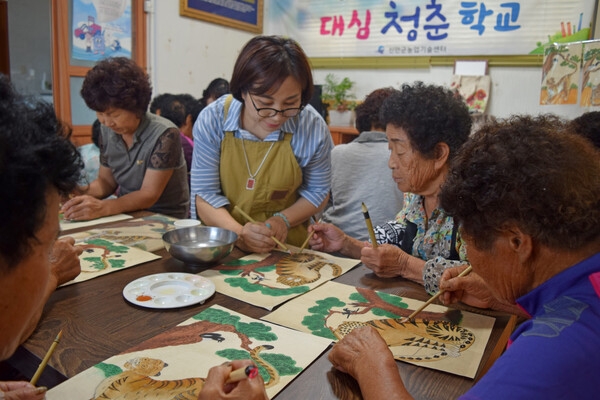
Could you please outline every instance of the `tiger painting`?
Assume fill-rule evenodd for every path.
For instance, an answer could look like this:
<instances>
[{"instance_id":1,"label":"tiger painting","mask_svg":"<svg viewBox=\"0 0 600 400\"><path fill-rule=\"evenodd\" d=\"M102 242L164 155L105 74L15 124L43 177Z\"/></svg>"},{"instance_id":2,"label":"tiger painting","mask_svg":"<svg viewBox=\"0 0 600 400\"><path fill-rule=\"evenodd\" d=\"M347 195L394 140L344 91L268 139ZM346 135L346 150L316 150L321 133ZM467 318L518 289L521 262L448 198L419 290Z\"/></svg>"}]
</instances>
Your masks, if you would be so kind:
<instances>
[{"instance_id":1,"label":"tiger painting","mask_svg":"<svg viewBox=\"0 0 600 400\"><path fill-rule=\"evenodd\" d=\"M329 328L339 340L359 326L371 326L377 330L391 349L396 359L408 361L434 361L449 357L457 357L474 343L475 335L469 330L447 321L432 321L421 319L411 320L404 322L402 318L391 319L372 320L364 322L356 321L350 321L344 322L334 329Z\"/></svg>"},{"instance_id":2,"label":"tiger painting","mask_svg":"<svg viewBox=\"0 0 600 400\"><path fill-rule=\"evenodd\" d=\"M331 268L333 278L342 275L342 269L339 265L331 263L321 256L316 254L306 253L295 253L282 258L276 263L277 282L292 287L300 286L317 281L321 278L320 270L325 267Z\"/></svg>"},{"instance_id":3,"label":"tiger painting","mask_svg":"<svg viewBox=\"0 0 600 400\"><path fill-rule=\"evenodd\" d=\"M111 377L105 379L96 388L93 400L102 399L117 399L121 400L136 399L146 399L151 400L167 399L190 400L197 399L204 385L204 378L188 378L173 380L156 380L150 376L159 376L163 368L169 365L161 360L144 357L140 357L127 361L124 365L125 371Z\"/></svg>"},{"instance_id":4,"label":"tiger painting","mask_svg":"<svg viewBox=\"0 0 600 400\"><path fill-rule=\"evenodd\" d=\"M139 357L128 361L124 365L125 371L105 379L97 387L92 400L111 399L128 400L133 399L156 400L163 399L196 400L204 385L205 379L198 377L169 380L157 380L151 376L160 376L160 372L169 365L162 360L145 357ZM265 384L266 389L279 383L280 376L276 368L259 356L261 351L274 349L272 345L259 345L249 351L250 358L267 371L269 377Z\"/></svg>"}]
</instances>

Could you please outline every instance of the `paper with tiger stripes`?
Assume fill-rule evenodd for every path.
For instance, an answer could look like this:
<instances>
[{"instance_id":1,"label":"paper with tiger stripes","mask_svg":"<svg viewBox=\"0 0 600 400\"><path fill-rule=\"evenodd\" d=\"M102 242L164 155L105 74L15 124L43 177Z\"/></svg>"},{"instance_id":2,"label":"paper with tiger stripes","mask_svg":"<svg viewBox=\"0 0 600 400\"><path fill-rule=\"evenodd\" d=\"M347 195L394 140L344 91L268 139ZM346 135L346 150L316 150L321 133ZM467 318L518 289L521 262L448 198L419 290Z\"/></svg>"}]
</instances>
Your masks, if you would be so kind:
<instances>
[{"instance_id":1,"label":"paper with tiger stripes","mask_svg":"<svg viewBox=\"0 0 600 400\"><path fill-rule=\"evenodd\" d=\"M471 378L475 377L495 322L495 318L464 311L454 310L455 316L460 315L461 321L457 324L450 324L443 320L443 314L450 309L443 306L431 304L416 317L415 323L399 323L400 319L419 307L424 303L416 300L334 282L327 282L321 286L288 302L261 319L294 329L328 338L332 340L337 340L352 329L369 321L377 321L370 324L383 336L397 360L425 367L448 372Z\"/></svg>"},{"instance_id":2,"label":"paper with tiger stripes","mask_svg":"<svg viewBox=\"0 0 600 400\"><path fill-rule=\"evenodd\" d=\"M359 264L360 260L336 257L329 254L305 249L300 255L297 247L289 246L292 254L281 251L274 251L269 254L252 254L239 259L216 266L201 272L201 275L213 281L216 287L216 291L250 304L270 310L282 303L309 291L336 277L340 276Z\"/></svg>"},{"instance_id":3,"label":"paper with tiger stripes","mask_svg":"<svg viewBox=\"0 0 600 400\"><path fill-rule=\"evenodd\" d=\"M46 392L46 400L82 400L111 398L128 399L196 399L210 368L232 360L253 358L265 383L267 394L271 399L313 362L331 344L330 340L251 318L221 306L214 305L176 326L130 349L80 373Z\"/></svg>"}]
</instances>

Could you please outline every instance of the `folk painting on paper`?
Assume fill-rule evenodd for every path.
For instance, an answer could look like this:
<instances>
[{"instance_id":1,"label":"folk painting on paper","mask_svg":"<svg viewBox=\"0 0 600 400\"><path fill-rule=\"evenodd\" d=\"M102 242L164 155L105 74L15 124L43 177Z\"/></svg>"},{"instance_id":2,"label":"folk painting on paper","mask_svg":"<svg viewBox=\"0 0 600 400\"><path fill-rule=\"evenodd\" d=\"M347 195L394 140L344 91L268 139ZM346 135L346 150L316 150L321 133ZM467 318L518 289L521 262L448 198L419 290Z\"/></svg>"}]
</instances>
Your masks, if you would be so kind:
<instances>
[{"instance_id":1,"label":"folk painting on paper","mask_svg":"<svg viewBox=\"0 0 600 400\"><path fill-rule=\"evenodd\" d=\"M237 359L252 359L259 368L259 372L263 378L269 399L273 397L311 363L331 344L330 340L311 335L250 318L220 306L215 305L209 308L169 330L99 364L82 372L47 392L46 399L51 400L72 398L85 399L137 398L196 399L202 388L209 369L213 366Z\"/></svg>"},{"instance_id":2,"label":"folk painting on paper","mask_svg":"<svg viewBox=\"0 0 600 400\"><path fill-rule=\"evenodd\" d=\"M314 290L288 302L261 319L333 340L340 339L357 327L367 325L376 329L386 341L396 359L402 361L471 378L475 377L495 321L494 318L434 305L430 305L413 320L405 323L401 320L424 303L419 301L333 282L328 282Z\"/></svg>"},{"instance_id":3,"label":"folk painting on paper","mask_svg":"<svg viewBox=\"0 0 600 400\"><path fill-rule=\"evenodd\" d=\"M61 285L65 286L95 278L99 276L161 258L160 256L132 247L100 238L87 238L76 242L76 245L83 247L83 252L79 257L81 268L81 273L74 279Z\"/></svg>"},{"instance_id":4,"label":"folk painting on paper","mask_svg":"<svg viewBox=\"0 0 600 400\"><path fill-rule=\"evenodd\" d=\"M159 214L155 214L145 217L118 222L106 228L99 228L68 235L73 237L77 240L87 238L101 238L143 250L152 252L160 250L164 247L162 240L163 234L175 228L174 223L177 219L167 216Z\"/></svg>"},{"instance_id":5,"label":"folk painting on paper","mask_svg":"<svg viewBox=\"0 0 600 400\"><path fill-rule=\"evenodd\" d=\"M215 284L217 291L256 306L271 310L276 306L290 299L307 292L324 283L345 273L358 264L360 260L336 257L323 253L307 250L300 253L291 245L292 253L274 251L270 254L252 254L234 261L225 263L200 273L204 277L211 279Z\"/></svg>"}]
</instances>

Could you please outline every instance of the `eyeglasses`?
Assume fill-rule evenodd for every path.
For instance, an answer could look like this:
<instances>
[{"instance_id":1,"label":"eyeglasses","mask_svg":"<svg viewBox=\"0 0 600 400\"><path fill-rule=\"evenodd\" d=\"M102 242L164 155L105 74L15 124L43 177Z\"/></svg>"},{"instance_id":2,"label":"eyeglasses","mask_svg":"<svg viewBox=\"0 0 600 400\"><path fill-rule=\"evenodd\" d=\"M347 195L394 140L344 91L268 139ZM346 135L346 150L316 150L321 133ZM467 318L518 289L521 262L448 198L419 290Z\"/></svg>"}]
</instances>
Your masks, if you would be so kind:
<instances>
[{"instance_id":1,"label":"eyeglasses","mask_svg":"<svg viewBox=\"0 0 600 400\"><path fill-rule=\"evenodd\" d=\"M297 116L303 109L305 107L291 108L279 110L272 108L264 107L266 108L258 108L255 103L250 93L249 96L254 107L260 117L273 117L280 113L285 117L288 118Z\"/></svg>"}]
</instances>

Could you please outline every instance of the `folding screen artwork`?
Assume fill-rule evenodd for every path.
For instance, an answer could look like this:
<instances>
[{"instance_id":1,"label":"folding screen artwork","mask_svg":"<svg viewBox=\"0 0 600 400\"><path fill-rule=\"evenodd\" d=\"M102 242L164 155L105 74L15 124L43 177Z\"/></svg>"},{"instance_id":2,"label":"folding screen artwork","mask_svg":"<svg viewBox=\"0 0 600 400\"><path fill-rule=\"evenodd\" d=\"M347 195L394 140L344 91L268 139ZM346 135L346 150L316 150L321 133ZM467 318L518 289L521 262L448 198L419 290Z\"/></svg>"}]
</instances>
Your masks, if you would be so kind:
<instances>
[{"instance_id":1,"label":"folding screen artwork","mask_svg":"<svg viewBox=\"0 0 600 400\"><path fill-rule=\"evenodd\" d=\"M359 264L360 260L337 257L324 253L308 250L299 253L295 247L290 246L292 253L274 251L270 254L252 254L234 261L228 262L201 272L201 275L214 281L217 291L245 302L270 310L282 303L343 274Z\"/></svg>"},{"instance_id":2,"label":"folding screen artwork","mask_svg":"<svg viewBox=\"0 0 600 400\"><path fill-rule=\"evenodd\" d=\"M149 216L123 221L112 225L108 228L99 228L68 235L75 238L77 240L87 238L101 238L109 240L129 246L136 247L142 250L153 252L163 248L162 235L167 232L175 228L174 223L177 219L167 216L159 214L154 214Z\"/></svg>"},{"instance_id":3,"label":"folding screen artwork","mask_svg":"<svg viewBox=\"0 0 600 400\"><path fill-rule=\"evenodd\" d=\"M331 340L311 335L250 318L220 306L215 305L174 327L128 350L86 370L48 391L46 395L47 400L79 399L142 398L195 399L202 388L209 369L225 362L240 359L252 359L257 366L264 381L268 397L272 398L306 368L331 344Z\"/></svg>"},{"instance_id":4,"label":"folding screen artwork","mask_svg":"<svg viewBox=\"0 0 600 400\"><path fill-rule=\"evenodd\" d=\"M540 97L540 104L544 105L555 104L577 104L579 88L581 68L581 61L583 45L580 41L575 43L557 44L547 47L544 52L544 61L542 67L542 81Z\"/></svg>"},{"instance_id":5,"label":"folding screen artwork","mask_svg":"<svg viewBox=\"0 0 600 400\"><path fill-rule=\"evenodd\" d=\"M582 73L582 82L581 86L582 90L580 104L583 107L600 106L600 41L593 41L591 42L584 42L583 46Z\"/></svg>"},{"instance_id":6,"label":"folding screen artwork","mask_svg":"<svg viewBox=\"0 0 600 400\"><path fill-rule=\"evenodd\" d=\"M396 359L402 361L471 378L475 377L485 349L495 322L494 318L431 304L413 320L407 322L401 321L424 302L333 282L327 282L321 286L283 305L261 319L333 340L339 340L358 326L370 326L376 329L386 341Z\"/></svg>"}]
</instances>

